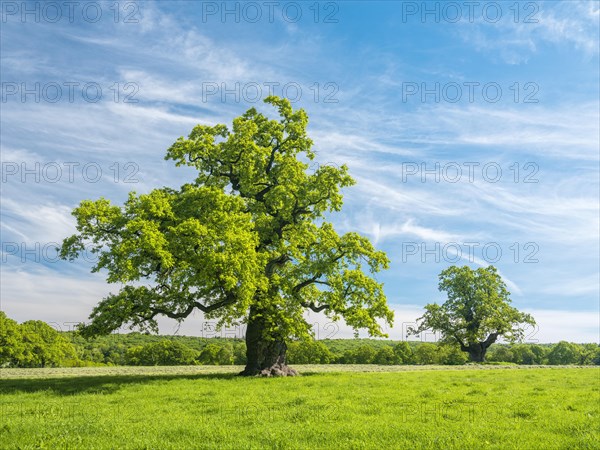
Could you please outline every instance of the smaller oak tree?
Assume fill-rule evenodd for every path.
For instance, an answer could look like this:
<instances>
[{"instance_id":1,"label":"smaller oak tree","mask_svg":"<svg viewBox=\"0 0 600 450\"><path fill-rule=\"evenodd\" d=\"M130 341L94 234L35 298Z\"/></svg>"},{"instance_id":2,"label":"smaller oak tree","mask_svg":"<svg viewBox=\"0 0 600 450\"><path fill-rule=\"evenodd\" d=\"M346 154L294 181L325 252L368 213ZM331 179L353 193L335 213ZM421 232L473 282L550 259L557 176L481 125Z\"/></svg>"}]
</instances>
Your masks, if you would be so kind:
<instances>
[{"instance_id":1,"label":"smaller oak tree","mask_svg":"<svg viewBox=\"0 0 600 450\"><path fill-rule=\"evenodd\" d=\"M463 352L468 352L470 360L474 362L483 362L488 348L500 337L510 342L522 341L525 325L536 325L531 315L519 311L510 305L510 293L494 266L473 270L467 266L460 267L452 266L439 273L439 290L447 292L448 300L440 306L436 303L425 305L426 313L418 319L418 328L409 328L409 334L419 334L426 330L430 330L441 333L443 342L458 344Z\"/></svg>"}]
</instances>

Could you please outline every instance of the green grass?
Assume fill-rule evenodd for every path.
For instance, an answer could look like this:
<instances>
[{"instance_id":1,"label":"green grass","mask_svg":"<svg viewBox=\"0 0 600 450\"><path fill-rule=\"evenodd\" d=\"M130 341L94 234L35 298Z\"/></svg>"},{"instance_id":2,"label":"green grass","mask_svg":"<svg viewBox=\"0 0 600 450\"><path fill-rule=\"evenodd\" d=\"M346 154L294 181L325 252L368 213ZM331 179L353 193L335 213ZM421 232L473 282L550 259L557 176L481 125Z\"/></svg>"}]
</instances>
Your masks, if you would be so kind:
<instances>
[{"instance_id":1,"label":"green grass","mask_svg":"<svg viewBox=\"0 0 600 450\"><path fill-rule=\"evenodd\" d=\"M300 377L265 379L235 377L236 367L200 367L42 369L0 370L0 448L142 448L289 449L352 448L387 449L391 448L522 449L600 449L600 368L517 368L490 366L484 368L359 366L298 366L304 375Z\"/></svg>"}]
</instances>

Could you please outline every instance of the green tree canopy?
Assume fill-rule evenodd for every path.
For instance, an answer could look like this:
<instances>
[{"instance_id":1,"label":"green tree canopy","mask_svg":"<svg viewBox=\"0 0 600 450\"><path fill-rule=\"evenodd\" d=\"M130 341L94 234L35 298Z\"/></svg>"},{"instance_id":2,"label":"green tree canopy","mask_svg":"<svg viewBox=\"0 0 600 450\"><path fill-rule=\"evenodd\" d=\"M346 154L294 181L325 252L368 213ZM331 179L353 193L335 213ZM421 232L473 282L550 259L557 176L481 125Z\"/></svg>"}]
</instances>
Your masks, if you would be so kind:
<instances>
[{"instance_id":1,"label":"green tree canopy","mask_svg":"<svg viewBox=\"0 0 600 450\"><path fill-rule=\"evenodd\" d=\"M216 344L208 344L201 352L198 360L201 364L210 365L231 365L234 361L234 357L233 346L229 344L220 345Z\"/></svg>"},{"instance_id":2,"label":"green tree canopy","mask_svg":"<svg viewBox=\"0 0 600 450\"><path fill-rule=\"evenodd\" d=\"M489 352L489 358L491 361L502 362L514 362L515 356L512 351L508 346L500 346L495 348Z\"/></svg>"},{"instance_id":3,"label":"green tree canopy","mask_svg":"<svg viewBox=\"0 0 600 450\"><path fill-rule=\"evenodd\" d=\"M393 365L399 363L397 356L394 352L392 346L386 345L378 350L373 360L374 364L387 365Z\"/></svg>"},{"instance_id":4,"label":"green tree canopy","mask_svg":"<svg viewBox=\"0 0 600 450\"><path fill-rule=\"evenodd\" d=\"M272 120L253 108L234 120L232 130L224 125L197 125L187 138L180 137L169 149L166 158L197 170L197 178L178 189L162 188L140 195L132 192L122 208L105 199L83 201L73 212L77 220L77 233L64 240L61 250L62 258L75 259L86 247L99 256L93 271L106 270L108 282L123 284L121 288L101 301L91 314L91 323L80 330L86 335L108 333L124 325L157 331L156 317L161 315L182 320L198 309L221 325L246 321L247 365L244 375L294 374L285 364L286 340L311 336L311 326L304 318L304 311L322 312L333 321L342 318L356 330L364 328L373 336L384 336L378 319L391 325L394 313L388 308L382 286L372 275L389 266L386 255L357 233L338 234L324 215L342 208L342 189L354 183L346 166L322 165L312 170L310 163L316 156L306 131L308 117L303 110L293 110L289 100L271 96L264 101L277 109L280 119Z\"/></svg>"},{"instance_id":5,"label":"green tree canopy","mask_svg":"<svg viewBox=\"0 0 600 450\"><path fill-rule=\"evenodd\" d=\"M396 358L398 364L412 364L414 357L413 352L410 346L407 341L403 341L396 344L393 348Z\"/></svg>"},{"instance_id":6,"label":"green tree canopy","mask_svg":"<svg viewBox=\"0 0 600 450\"><path fill-rule=\"evenodd\" d=\"M198 352L182 343L167 339L147 344L143 346L135 346L129 349L126 354L126 361L132 365L142 365L146 366L159 365L163 366L172 365L189 365L194 364L198 356Z\"/></svg>"},{"instance_id":7,"label":"green tree canopy","mask_svg":"<svg viewBox=\"0 0 600 450\"><path fill-rule=\"evenodd\" d=\"M300 364L329 364L333 359L333 355L327 346L320 341L307 339L303 341L294 341L290 343L288 351L289 351L289 359L291 363Z\"/></svg>"},{"instance_id":8,"label":"green tree canopy","mask_svg":"<svg viewBox=\"0 0 600 450\"><path fill-rule=\"evenodd\" d=\"M510 306L510 294L504 282L494 266L474 270L466 266L461 267L451 266L439 274L439 290L447 293L448 300L441 305L435 303L426 305L424 315L418 319L419 326L410 330L411 334L419 334L426 330L441 332L443 341L450 343L458 343L463 351L468 352L472 361L483 361L487 350L500 336L510 342L522 340L524 333L524 324L535 325L533 317Z\"/></svg>"},{"instance_id":9,"label":"green tree canopy","mask_svg":"<svg viewBox=\"0 0 600 450\"><path fill-rule=\"evenodd\" d=\"M7 365L17 365L18 361L22 359L24 349L22 335L20 327L18 323L10 318L2 311L0 311L0 367Z\"/></svg>"},{"instance_id":10,"label":"green tree canopy","mask_svg":"<svg viewBox=\"0 0 600 450\"><path fill-rule=\"evenodd\" d=\"M36 367L59 366L63 360L76 360L77 357L75 349L70 341L45 322L37 320L31 320L21 323L20 328L23 344L23 352L19 362L22 367Z\"/></svg>"},{"instance_id":11,"label":"green tree canopy","mask_svg":"<svg viewBox=\"0 0 600 450\"><path fill-rule=\"evenodd\" d=\"M440 360L438 352L438 345L431 343L421 343L416 346L414 354L415 364L425 365L438 364Z\"/></svg>"},{"instance_id":12,"label":"green tree canopy","mask_svg":"<svg viewBox=\"0 0 600 450\"><path fill-rule=\"evenodd\" d=\"M580 347L575 344L565 341L561 341L554 345L548 354L548 362L552 365L556 365L579 364L580 362L582 353Z\"/></svg>"},{"instance_id":13,"label":"green tree canopy","mask_svg":"<svg viewBox=\"0 0 600 450\"><path fill-rule=\"evenodd\" d=\"M449 344L441 343L438 347L438 351L439 363L447 365L461 365L466 363L468 359L464 352L462 352L457 344Z\"/></svg>"},{"instance_id":14,"label":"green tree canopy","mask_svg":"<svg viewBox=\"0 0 600 450\"><path fill-rule=\"evenodd\" d=\"M518 344L513 346L512 345L513 362L524 365L544 364L547 351L542 347L538 345L532 344Z\"/></svg>"},{"instance_id":15,"label":"green tree canopy","mask_svg":"<svg viewBox=\"0 0 600 450\"><path fill-rule=\"evenodd\" d=\"M347 364L369 364L373 363L377 352L372 346L367 344L363 344L356 348L351 350L347 350L342 357L343 362Z\"/></svg>"}]
</instances>

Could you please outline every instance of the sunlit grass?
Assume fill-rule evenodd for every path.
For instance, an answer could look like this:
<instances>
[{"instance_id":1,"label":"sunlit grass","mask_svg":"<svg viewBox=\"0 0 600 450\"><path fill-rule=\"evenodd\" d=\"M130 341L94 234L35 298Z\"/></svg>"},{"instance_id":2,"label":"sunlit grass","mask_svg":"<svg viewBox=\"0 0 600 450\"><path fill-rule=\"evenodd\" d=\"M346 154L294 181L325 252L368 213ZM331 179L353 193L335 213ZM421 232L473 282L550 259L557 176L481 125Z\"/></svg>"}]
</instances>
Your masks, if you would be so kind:
<instances>
[{"instance_id":1,"label":"sunlit grass","mask_svg":"<svg viewBox=\"0 0 600 450\"><path fill-rule=\"evenodd\" d=\"M168 368L89 368L44 370L36 372L0 370L0 448L294 448L458 448L462 449L499 448L599 448L600 368L533 368L525 370L490 367L486 370L468 368L364 366L297 366L305 375L300 377L265 379L235 377L239 367L200 367ZM331 369L346 370L342 373L325 372Z\"/></svg>"}]
</instances>

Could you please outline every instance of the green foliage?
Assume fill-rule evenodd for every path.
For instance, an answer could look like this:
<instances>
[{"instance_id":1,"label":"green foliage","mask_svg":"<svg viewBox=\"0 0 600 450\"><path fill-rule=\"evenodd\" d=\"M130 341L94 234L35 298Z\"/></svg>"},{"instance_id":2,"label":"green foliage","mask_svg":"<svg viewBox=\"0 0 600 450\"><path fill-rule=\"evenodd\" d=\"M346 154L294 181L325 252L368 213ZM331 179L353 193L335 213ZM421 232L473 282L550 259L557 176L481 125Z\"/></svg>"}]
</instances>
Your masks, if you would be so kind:
<instances>
[{"instance_id":1,"label":"green foliage","mask_svg":"<svg viewBox=\"0 0 600 450\"><path fill-rule=\"evenodd\" d=\"M530 344L529 346L533 354L533 358L531 360L531 364L547 364L547 360L548 346L544 346L535 344Z\"/></svg>"},{"instance_id":2,"label":"green foliage","mask_svg":"<svg viewBox=\"0 0 600 450\"><path fill-rule=\"evenodd\" d=\"M426 305L424 315L418 319L419 326L408 331L412 334L419 334L427 330L441 333L444 341L450 343L458 343L463 351L467 351L484 342L487 349L499 336L510 342L520 341L524 335L525 325L534 325L535 321L529 314L523 313L510 306L510 294L495 267L491 266L474 270L466 266L460 267L452 266L439 273L439 291L447 293L447 299L441 306L436 303Z\"/></svg>"},{"instance_id":3,"label":"green foliage","mask_svg":"<svg viewBox=\"0 0 600 450\"><path fill-rule=\"evenodd\" d=\"M552 365L575 364L579 364L581 360L582 353L580 348L575 344L564 341L560 341L558 344L554 345L548 354L548 363Z\"/></svg>"},{"instance_id":4,"label":"green foliage","mask_svg":"<svg viewBox=\"0 0 600 450\"><path fill-rule=\"evenodd\" d=\"M598 348L594 351L593 358L591 359L591 363L595 365L600 365L600 348Z\"/></svg>"},{"instance_id":5,"label":"green foliage","mask_svg":"<svg viewBox=\"0 0 600 450\"><path fill-rule=\"evenodd\" d=\"M532 345L519 344L512 346L511 350L513 357L511 361L517 364L526 365L535 365L544 364L546 361L546 350L542 347L538 345Z\"/></svg>"},{"instance_id":6,"label":"green foliage","mask_svg":"<svg viewBox=\"0 0 600 450\"><path fill-rule=\"evenodd\" d=\"M434 344L430 343L421 343L415 348L414 355L415 363L421 365L425 365L438 364L440 360L438 353L438 346Z\"/></svg>"},{"instance_id":7,"label":"green foliage","mask_svg":"<svg viewBox=\"0 0 600 450\"><path fill-rule=\"evenodd\" d=\"M246 346L245 342L241 342L236 344L234 344L233 351L234 364L237 365L244 365L247 363Z\"/></svg>"},{"instance_id":8,"label":"green foliage","mask_svg":"<svg viewBox=\"0 0 600 450\"><path fill-rule=\"evenodd\" d=\"M396 344L393 348L396 358L397 364L412 364L414 361L414 356L413 351L407 341L403 341Z\"/></svg>"},{"instance_id":9,"label":"green foliage","mask_svg":"<svg viewBox=\"0 0 600 450\"><path fill-rule=\"evenodd\" d=\"M162 340L157 342L152 343L142 346L136 346L127 350L125 358L128 364L133 365L188 365L193 364L198 356L198 352L177 341L166 340Z\"/></svg>"},{"instance_id":10,"label":"green foliage","mask_svg":"<svg viewBox=\"0 0 600 450\"><path fill-rule=\"evenodd\" d=\"M7 317L7 315L2 311L0 311L0 367L5 366L17 365L17 362L22 359L23 349L23 340L20 327L17 322Z\"/></svg>"},{"instance_id":11,"label":"green foliage","mask_svg":"<svg viewBox=\"0 0 600 450\"><path fill-rule=\"evenodd\" d=\"M209 344L219 348L224 347L226 352L232 353L234 364L245 364L246 356L246 347L244 341L240 339L210 338L205 338L186 336L162 336L151 334L144 334L133 332L126 334L112 334L104 336L98 336L92 339L84 339L77 333L67 333L74 343L81 359L99 364L126 364L139 365L136 361L136 353L125 354L130 349L134 347L143 347L149 344L159 342L165 339L176 342L195 351L198 356ZM220 364L231 364L228 357L223 357ZM184 364L196 364L195 359ZM152 364L151 361L145 364ZM207 362L204 364L214 364Z\"/></svg>"},{"instance_id":12,"label":"green foliage","mask_svg":"<svg viewBox=\"0 0 600 450\"><path fill-rule=\"evenodd\" d=\"M596 344L583 344L581 347L581 359L580 363L584 365L600 365L600 345Z\"/></svg>"},{"instance_id":13,"label":"green foliage","mask_svg":"<svg viewBox=\"0 0 600 450\"><path fill-rule=\"evenodd\" d=\"M212 344L208 344L201 352L198 360L201 364L210 365L232 365L234 362L234 357L233 346L229 344L223 345Z\"/></svg>"},{"instance_id":14,"label":"green foliage","mask_svg":"<svg viewBox=\"0 0 600 450\"><path fill-rule=\"evenodd\" d=\"M374 362L377 353L373 347L369 345L361 345L353 350L349 350L344 353L341 359L342 362L346 364L370 364Z\"/></svg>"},{"instance_id":15,"label":"green foliage","mask_svg":"<svg viewBox=\"0 0 600 450\"><path fill-rule=\"evenodd\" d=\"M362 345L368 345L374 348L376 351L385 346L395 342L382 339L367 339L369 338L361 339L355 338L353 339L325 339L321 340L330 350L335 355L341 355L348 350L353 350Z\"/></svg>"},{"instance_id":16,"label":"green foliage","mask_svg":"<svg viewBox=\"0 0 600 450\"><path fill-rule=\"evenodd\" d=\"M438 345L438 358L439 364L448 365L460 365L465 364L468 360L467 355L462 351L461 351L459 346L455 345L441 344L443 345Z\"/></svg>"},{"instance_id":17,"label":"green foliage","mask_svg":"<svg viewBox=\"0 0 600 450\"><path fill-rule=\"evenodd\" d=\"M373 360L373 364L388 365L393 365L399 363L393 349L391 346L386 346L378 350Z\"/></svg>"},{"instance_id":18,"label":"green foliage","mask_svg":"<svg viewBox=\"0 0 600 450\"><path fill-rule=\"evenodd\" d=\"M55 367L63 365L77 365L78 360L75 348L67 338L44 322L31 320L20 324L8 318L5 313L0 311L0 366L31 367Z\"/></svg>"},{"instance_id":19,"label":"green foliage","mask_svg":"<svg viewBox=\"0 0 600 450\"><path fill-rule=\"evenodd\" d=\"M289 363L294 364L328 364L334 359L333 355L327 346L323 342L314 340L307 340L303 341L293 341L288 344L287 358Z\"/></svg>"},{"instance_id":20,"label":"green foliage","mask_svg":"<svg viewBox=\"0 0 600 450\"><path fill-rule=\"evenodd\" d=\"M179 189L161 188L140 196L132 192L123 207L112 205L108 199L85 200L72 212L77 221L77 233L65 239L61 248L61 257L73 260L86 248L99 256L93 271L106 270L108 282L123 285L119 291L103 299L92 312L90 324L80 328L85 336L110 333L125 324L142 330L157 331L156 317L161 314L181 321L196 309L203 311L206 317L218 319L220 326L247 320L251 305L265 320L266 334L277 334L286 339L311 337L311 325L303 318L306 310L322 311L333 321L342 317L355 330L365 327L372 336L384 336L378 318L391 325L394 313L387 306L382 286L372 275L389 266L385 253L376 250L366 238L354 233L339 235L325 219L325 213L339 211L342 206L342 189L354 184L346 166L322 165L315 168L309 164L315 157L311 140L306 133L308 118L304 110L293 111L289 100L271 96L264 101L277 109L280 118L273 121L253 108L234 120L232 130L224 125L196 125L187 138L181 137L168 149L166 158L197 170L197 178Z\"/></svg>"},{"instance_id":21,"label":"green foliage","mask_svg":"<svg viewBox=\"0 0 600 450\"><path fill-rule=\"evenodd\" d=\"M200 364L213 365L246 365L246 345L242 339L206 338L183 336L160 336L152 334L129 333L100 336L93 339L85 339L76 333L57 333L62 338L54 342L69 342L74 347L46 364L50 366L73 367L89 367L107 365L154 365L162 358L161 364L186 365ZM288 361L294 364L376 364L385 365L430 364L457 365L464 364L466 357L456 344L411 342L368 339L328 339L324 340L292 341L288 344ZM557 344L517 344L513 345L499 344L491 348L488 360L495 363L528 365L548 364L548 355L554 348L552 364L567 364L600 365L600 345L561 343ZM31 336L27 339L28 351L24 354L26 343L22 336L21 326L0 311L0 354L4 355L0 365L11 367L28 367L41 366L41 359L34 359L32 343L36 342L40 350L42 338ZM177 357L169 363L167 357L157 356L168 346L187 349L184 353L193 357ZM33 326L31 321L26 330L28 334L33 335L31 331L40 329L39 325ZM40 328L55 337L56 333L50 326ZM170 343L160 345L164 340Z\"/></svg>"},{"instance_id":22,"label":"green foliage","mask_svg":"<svg viewBox=\"0 0 600 450\"><path fill-rule=\"evenodd\" d=\"M497 346L490 351L488 358L489 361L502 362L512 362L515 358L513 353L510 347L502 345L504 346Z\"/></svg>"},{"instance_id":23,"label":"green foliage","mask_svg":"<svg viewBox=\"0 0 600 450\"><path fill-rule=\"evenodd\" d=\"M145 346L133 346L126 351L125 358L125 363L128 365L135 365L133 366L141 365L155 365L150 363L144 364L141 358L141 353ZM151 345L153 344L148 344Z\"/></svg>"}]
</instances>

